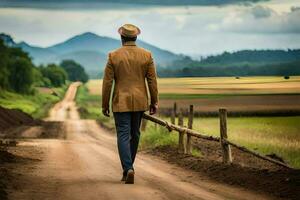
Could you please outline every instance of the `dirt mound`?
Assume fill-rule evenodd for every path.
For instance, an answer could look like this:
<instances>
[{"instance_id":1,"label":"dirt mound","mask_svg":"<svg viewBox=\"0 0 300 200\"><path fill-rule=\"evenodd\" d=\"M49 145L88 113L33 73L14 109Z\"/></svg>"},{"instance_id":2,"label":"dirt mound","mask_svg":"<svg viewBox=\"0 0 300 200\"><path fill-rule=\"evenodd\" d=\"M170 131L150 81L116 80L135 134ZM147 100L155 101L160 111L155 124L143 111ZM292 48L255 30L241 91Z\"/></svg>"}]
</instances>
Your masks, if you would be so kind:
<instances>
[{"instance_id":1,"label":"dirt mound","mask_svg":"<svg viewBox=\"0 0 300 200\"><path fill-rule=\"evenodd\" d=\"M6 147L4 148L0 146L0 200L4 200L8 199L8 194L7 189L12 188L16 189L16 184L13 182L19 179L17 178L20 177L20 173L13 172L16 166L18 165L25 166L23 165L27 163L31 163L34 161L40 161L40 160L37 156L33 157L32 155L28 153L28 147L25 146L21 147ZM31 154L35 155L38 153L35 151Z\"/></svg>"},{"instance_id":2,"label":"dirt mound","mask_svg":"<svg viewBox=\"0 0 300 200\"><path fill-rule=\"evenodd\" d=\"M7 192L4 190L7 188L7 184L6 183L9 178L9 174L7 169L3 167L0 166L0 199L2 200L6 200L7 198Z\"/></svg>"},{"instance_id":3,"label":"dirt mound","mask_svg":"<svg viewBox=\"0 0 300 200\"><path fill-rule=\"evenodd\" d=\"M13 154L3 150L0 150L0 163L9 162L15 162L17 160L17 156L13 155Z\"/></svg>"},{"instance_id":4,"label":"dirt mound","mask_svg":"<svg viewBox=\"0 0 300 200\"><path fill-rule=\"evenodd\" d=\"M202 149L208 148L208 151L203 151L203 157L195 157L188 155L178 153L177 148L169 146L159 147L155 149L146 151L147 152L161 157L171 163L176 164L187 169L199 172L201 178L207 177L206 178L230 185L237 185L250 190L270 194L276 197L286 199L297 199L300 195L299 186L300 188L300 170L290 170L281 168L262 161L257 160L254 158L247 158L247 156L239 154L234 150L236 158L240 161L244 160L243 166L234 162L232 165L226 165L222 163L218 152L214 151L214 158L212 158L213 153L209 151L210 147L202 143ZM254 167L249 167L250 162Z\"/></svg>"},{"instance_id":5,"label":"dirt mound","mask_svg":"<svg viewBox=\"0 0 300 200\"><path fill-rule=\"evenodd\" d=\"M32 159L29 157L17 155L13 152L8 151L7 149L11 149L9 147L6 149L0 149L0 166L4 164L5 163L14 163L21 162L34 161L34 159ZM15 148L17 147L13 147L11 148Z\"/></svg>"},{"instance_id":6,"label":"dirt mound","mask_svg":"<svg viewBox=\"0 0 300 200\"><path fill-rule=\"evenodd\" d=\"M243 152L238 149L234 147L231 147L233 160L233 164L239 165L242 167L247 167L259 169L265 170L263 169L272 170L277 170L282 169L282 167L256 157L250 154ZM200 150L202 156L207 160L222 162L222 151L221 146L218 142L214 142L198 138L194 138L192 142L193 142L193 147L199 150ZM265 155L267 156L280 161L285 162L283 159L278 156L274 154L269 154L271 155Z\"/></svg>"},{"instance_id":7,"label":"dirt mound","mask_svg":"<svg viewBox=\"0 0 300 200\"><path fill-rule=\"evenodd\" d=\"M11 174L7 167L4 166L5 163L15 163L19 161L19 160L23 160L23 158L19 156L13 154L5 150L0 149L0 199L6 200L7 198L7 193L6 191L8 183L11 181Z\"/></svg>"},{"instance_id":8,"label":"dirt mound","mask_svg":"<svg viewBox=\"0 0 300 200\"><path fill-rule=\"evenodd\" d=\"M41 121L42 128L43 126L42 131L40 135L38 135L38 138L55 138L66 139L66 134L64 124L63 122L47 121L43 121L42 123Z\"/></svg>"},{"instance_id":9,"label":"dirt mound","mask_svg":"<svg viewBox=\"0 0 300 200\"><path fill-rule=\"evenodd\" d=\"M0 131L3 131L9 128L16 127L22 125L33 125L37 123L37 121L35 120L29 115L19 110L13 109L7 109L0 106Z\"/></svg>"}]
</instances>

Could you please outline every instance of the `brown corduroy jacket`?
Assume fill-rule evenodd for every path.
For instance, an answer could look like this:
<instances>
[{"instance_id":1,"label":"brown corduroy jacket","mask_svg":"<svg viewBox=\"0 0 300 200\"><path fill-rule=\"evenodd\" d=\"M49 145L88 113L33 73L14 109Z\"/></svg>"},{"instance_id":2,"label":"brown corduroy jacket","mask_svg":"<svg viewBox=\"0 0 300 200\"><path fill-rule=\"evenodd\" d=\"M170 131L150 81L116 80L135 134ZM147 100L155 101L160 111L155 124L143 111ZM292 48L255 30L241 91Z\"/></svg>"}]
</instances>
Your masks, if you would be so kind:
<instances>
[{"instance_id":1,"label":"brown corduroy jacket","mask_svg":"<svg viewBox=\"0 0 300 200\"><path fill-rule=\"evenodd\" d=\"M136 46L135 42L130 41L125 43L121 48L109 53L108 60L105 69L102 88L102 109L108 109L109 107L110 95L113 83L115 80L112 103L112 112L146 111L149 107L147 89L145 79L147 82L149 91L151 98L151 104L153 105L158 103L158 92L157 87L156 72L151 52L137 46Z\"/></svg>"}]
</instances>

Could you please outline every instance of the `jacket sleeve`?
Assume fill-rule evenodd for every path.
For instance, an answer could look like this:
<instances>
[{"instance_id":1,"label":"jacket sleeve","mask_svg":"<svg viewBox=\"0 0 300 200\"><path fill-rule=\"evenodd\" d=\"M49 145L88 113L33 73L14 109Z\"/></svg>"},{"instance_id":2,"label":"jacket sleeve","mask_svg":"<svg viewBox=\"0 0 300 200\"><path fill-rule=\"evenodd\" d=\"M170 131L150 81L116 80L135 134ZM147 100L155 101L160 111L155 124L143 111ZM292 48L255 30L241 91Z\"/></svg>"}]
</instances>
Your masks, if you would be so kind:
<instances>
[{"instance_id":1,"label":"jacket sleeve","mask_svg":"<svg viewBox=\"0 0 300 200\"><path fill-rule=\"evenodd\" d=\"M111 59L111 56L109 52L107 63L105 68L103 80L102 87L102 108L105 109L109 109L109 104L111 91L114 78L114 71Z\"/></svg>"},{"instance_id":2,"label":"jacket sleeve","mask_svg":"<svg viewBox=\"0 0 300 200\"><path fill-rule=\"evenodd\" d=\"M151 98L151 105L158 104L158 91L157 86L156 71L152 56L151 54L150 56L150 60L148 66L146 70L146 78L148 85L149 90Z\"/></svg>"}]
</instances>

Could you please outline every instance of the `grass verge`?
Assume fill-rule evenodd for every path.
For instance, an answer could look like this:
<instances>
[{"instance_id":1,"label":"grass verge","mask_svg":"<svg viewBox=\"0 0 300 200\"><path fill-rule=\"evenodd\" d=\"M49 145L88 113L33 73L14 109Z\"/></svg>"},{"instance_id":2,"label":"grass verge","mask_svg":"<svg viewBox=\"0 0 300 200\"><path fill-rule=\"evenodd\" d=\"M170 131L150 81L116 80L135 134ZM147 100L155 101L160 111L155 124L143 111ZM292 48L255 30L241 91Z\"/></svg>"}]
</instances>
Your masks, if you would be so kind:
<instances>
[{"instance_id":1,"label":"grass verge","mask_svg":"<svg viewBox=\"0 0 300 200\"><path fill-rule=\"evenodd\" d=\"M140 148L141 150L148 149L152 149L161 146L176 146L178 138L177 134L171 133L169 133L165 128L159 127L155 127L152 123L147 126L147 130L146 131L142 131L140 141Z\"/></svg>"},{"instance_id":2,"label":"grass verge","mask_svg":"<svg viewBox=\"0 0 300 200\"><path fill-rule=\"evenodd\" d=\"M3 107L10 109L18 109L30 115L35 118L42 118L46 117L50 108L57 102L61 99L62 99L67 88L67 85L63 86L65 87L59 88L54 88L53 91L55 91L56 95L38 92L37 92L33 95L24 95L7 91L3 90L0 90L0 105Z\"/></svg>"},{"instance_id":3,"label":"grass verge","mask_svg":"<svg viewBox=\"0 0 300 200\"><path fill-rule=\"evenodd\" d=\"M228 137L231 141L265 155L271 154L275 154L284 159L287 163L296 168L300 168L300 136L299 132L300 128L300 116L291 116L289 117L228 117ZM203 117L198 118L194 118L194 122L193 129L205 134L219 137L219 119L215 117ZM185 119L185 124L187 124L187 119ZM168 117L163 119L168 120Z\"/></svg>"},{"instance_id":4,"label":"grass verge","mask_svg":"<svg viewBox=\"0 0 300 200\"><path fill-rule=\"evenodd\" d=\"M78 89L76 96L76 102L80 115L81 119L94 119L105 125L107 128L112 129L114 128L114 124L113 120L112 113L110 118L103 116L101 108L101 96L99 95L94 95L90 94L86 86L87 85L81 85Z\"/></svg>"}]
</instances>

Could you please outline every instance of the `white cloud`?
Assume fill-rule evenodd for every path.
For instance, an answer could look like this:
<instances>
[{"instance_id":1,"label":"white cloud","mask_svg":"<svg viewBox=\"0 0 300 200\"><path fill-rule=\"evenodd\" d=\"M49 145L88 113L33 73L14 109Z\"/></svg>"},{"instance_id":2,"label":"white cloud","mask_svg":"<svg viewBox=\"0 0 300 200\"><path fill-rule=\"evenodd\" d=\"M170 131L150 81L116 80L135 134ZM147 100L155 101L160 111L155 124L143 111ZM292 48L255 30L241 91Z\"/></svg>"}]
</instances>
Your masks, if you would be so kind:
<instances>
[{"instance_id":1,"label":"white cloud","mask_svg":"<svg viewBox=\"0 0 300 200\"><path fill-rule=\"evenodd\" d=\"M17 39L25 41L35 45L48 46L66 39L77 34L90 31L100 35L118 38L117 28L124 23L132 23L138 25L142 31L140 38L145 41L157 46L177 53L194 54L205 54L218 53L226 50L230 51L242 49L281 48L300 48L300 34L294 34L299 32L299 9L295 7L288 11L280 12L265 4L255 6L233 6L217 7L211 6L167 7L146 7L132 8L116 7L105 9L82 10L78 9L72 10L46 9L12 8L0 8L0 32L5 32L11 34Z\"/></svg>"},{"instance_id":2,"label":"white cloud","mask_svg":"<svg viewBox=\"0 0 300 200\"><path fill-rule=\"evenodd\" d=\"M224 31L242 33L261 33L265 34L269 33L270 34L275 33L280 34L285 33L292 34L296 34L300 33L300 9L297 7L292 7L289 12L280 13L280 14L276 12L270 8L263 6L257 5L259 6L252 7L245 10L237 10L227 15L221 23L213 24L209 25L210 29L216 31Z\"/></svg>"},{"instance_id":3,"label":"white cloud","mask_svg":"<svg viewBox=\"0 0 300 200\"><path fill-rule=\"evenodd\" d=\"M274 15L274 11L271 9L270 8L258 5L251 9L251 13L254 17L259 19L260 18L265 18L270 17L273 13Z\"/></svg>"}]
</instances>

